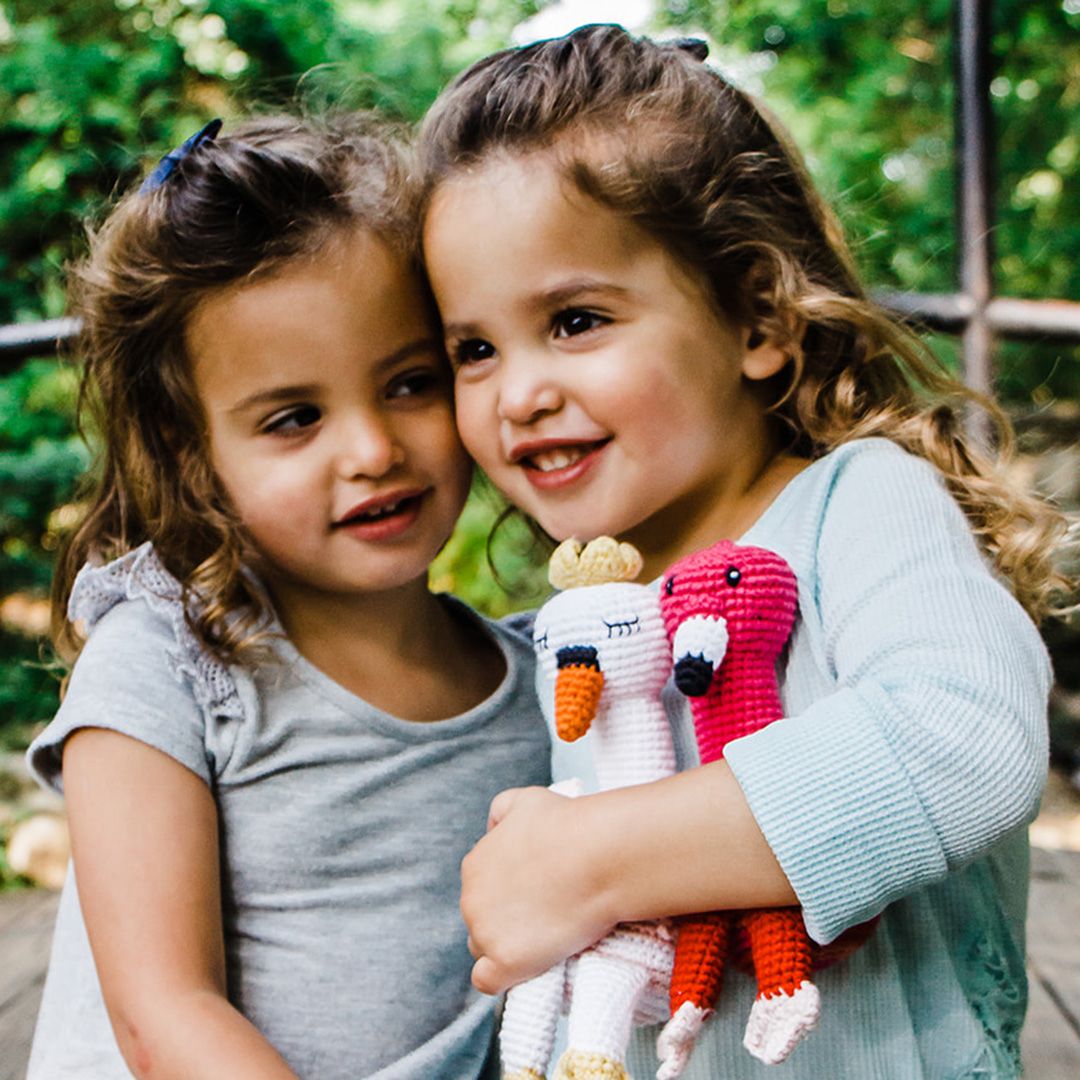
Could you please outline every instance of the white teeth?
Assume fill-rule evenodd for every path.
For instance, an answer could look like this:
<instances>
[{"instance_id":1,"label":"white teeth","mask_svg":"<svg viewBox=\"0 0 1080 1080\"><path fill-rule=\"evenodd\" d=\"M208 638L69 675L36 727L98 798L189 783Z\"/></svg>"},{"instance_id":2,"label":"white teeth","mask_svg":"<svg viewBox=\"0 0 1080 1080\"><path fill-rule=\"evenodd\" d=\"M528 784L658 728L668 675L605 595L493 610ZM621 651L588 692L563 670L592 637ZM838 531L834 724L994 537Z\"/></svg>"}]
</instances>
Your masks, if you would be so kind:
<instances>
[{"instance_id":1,"label":"white teeth","mask_svg":"<svg viewBox=\"0 0 1080 1080\"><path fill-rule=\"evenodd\" d=\"M400 501L392 504L388 504L381 507L360 513L356 517L362 519L372 519L395 513L401 504Z\"/></svg>"},{"instance_id":2,"label":"white teeth","mask_svg":"<svg viewBox=\"0 0 1080 1080\"><path fill-rule=\"evenodd\" d=\"M574 448L576 449L559 449L538 453L530 456L530 463L541 472L548 472L564 468L582 459L585 455L585 450Z\"/></svg>"}]
</instances>

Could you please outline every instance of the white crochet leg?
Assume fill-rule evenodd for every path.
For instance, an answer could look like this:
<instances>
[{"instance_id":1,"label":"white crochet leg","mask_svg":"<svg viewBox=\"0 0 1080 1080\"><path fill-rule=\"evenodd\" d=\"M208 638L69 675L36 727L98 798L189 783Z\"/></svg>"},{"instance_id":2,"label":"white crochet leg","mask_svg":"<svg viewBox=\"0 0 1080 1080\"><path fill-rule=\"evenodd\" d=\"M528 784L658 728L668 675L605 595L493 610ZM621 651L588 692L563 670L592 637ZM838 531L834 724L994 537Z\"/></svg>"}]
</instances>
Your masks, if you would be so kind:
<instances>
[{"instance_id":1,"label":"white crochet leg","mask_svg":"<svg viewBox=\"0 0 1080 1080\"><path fill-rule=\"evenodd\" d=\"M791 996L781 991L770 997L755 998L744 1036L744 1046L755 1057L767 1064L777 1064L784 1061L803 1037L817 1025L820 1009L820 997L818 989L810 982L804 981Z\"/></svg>"},{"instance_id":2,"label":"white crochet leg","mask_svg":"<svg viewBox=\"0 0 1080 1080\"><path fill-rule=\"evenodd\" d=\"M538 977L514 987L508 992L504 1008L500 1033L500 1053L504 1077L521 1076L544 1077L554 1048L556 1025L563 1006L565 994L566 962L562 962Z\"/></svg>"},{"instance_id":3,"label":"white crochet leg","mask_svg":"<svg viewBox=\"0 0 1080 1080\"><path fill-rule=\"evenodd\" d=\"M647 967L589 949L578 957L573 983L568 1023L568 1050L599 1055L614 1062L624 1063L633 1019L638 1003L650 980L650 972Z\"/></svg>"},{"instance_id":4,"label":"white crochet leg","mask_svg":"<svg viewBox=\"0 0 1080 1080\"><path fill-rule=\"evenodd\" d=\"M704 1009L686 1000L666 1023L657 1040L657 1055L661 1063L656 1075L657 1080L676 1080L686 1068L697 1039L706 1019L711 1015L711 1010Z\"/></svg>"}]
</instances>

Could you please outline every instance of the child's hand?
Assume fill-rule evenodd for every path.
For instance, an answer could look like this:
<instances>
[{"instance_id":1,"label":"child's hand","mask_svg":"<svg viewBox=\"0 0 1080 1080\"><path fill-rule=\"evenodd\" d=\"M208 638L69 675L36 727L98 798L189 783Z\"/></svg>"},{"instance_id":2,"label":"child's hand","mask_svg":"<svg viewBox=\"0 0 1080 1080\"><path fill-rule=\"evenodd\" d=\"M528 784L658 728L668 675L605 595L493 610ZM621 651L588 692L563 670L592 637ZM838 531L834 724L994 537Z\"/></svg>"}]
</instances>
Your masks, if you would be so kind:
<instances>
[{"instance_id":1,"label":"child's hand","mask_svg":"<svg viewBox=\"0 0 1080 1080\"><path fill-rule=\"evenodd\" d=\"M570 799L542 788L510 789L493 799L488 833L462 862L462 909L470 934L474 985L483 992L496 993L538 974L603 937L616 923L720 909L792 905L798 899L767 843L726 761L718 761L659 781Z\"/></svg>"},{"instance_id":2,"label":"child's hand","mask_svg":"<svg viewBox=\"0 0 1080 1080\"><path fill-rule=\"evenodd\" d=\"M589 827L591 798L570 799L538 787L505 790L492 801L488 833L462 862L462 910L469 932L469 948L476 960L472 975L473 984L484 993L494 994L547 970L550 966L598 940L608 932L615 921L604 908L603 868L597 854L604 851L602 840Z\"/></svg>"}]
</instances>

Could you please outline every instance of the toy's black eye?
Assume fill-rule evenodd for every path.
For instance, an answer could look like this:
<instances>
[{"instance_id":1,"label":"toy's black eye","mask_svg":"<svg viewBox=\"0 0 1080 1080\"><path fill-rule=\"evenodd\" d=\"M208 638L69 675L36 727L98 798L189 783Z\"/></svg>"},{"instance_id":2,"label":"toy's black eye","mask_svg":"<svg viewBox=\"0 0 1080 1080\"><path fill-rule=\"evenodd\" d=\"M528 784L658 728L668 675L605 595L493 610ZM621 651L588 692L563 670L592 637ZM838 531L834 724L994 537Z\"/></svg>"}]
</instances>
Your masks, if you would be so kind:
<instances>
[{"instance_id":1,"label":"toy's black eye","mask_svg":"<svg viewBox=\"0 0 1080 1080\"><path fill-rule=\"evenodd\" d=\"M665 581L664 586L665 594L670 597L674 591L675 578L672 576Z\"/></svg>"},{"instance_id":2,"label":"toy's black eye","mask_svg":"<svg viewBox=\"0 0 1080 1080\"><path fill-rule=\"evenodd\" d=\"M725 581L729 586L734 587L738 585L742 578L741 570L734 566L730 566L725 574Z\"/></svg>"}]
</instances>

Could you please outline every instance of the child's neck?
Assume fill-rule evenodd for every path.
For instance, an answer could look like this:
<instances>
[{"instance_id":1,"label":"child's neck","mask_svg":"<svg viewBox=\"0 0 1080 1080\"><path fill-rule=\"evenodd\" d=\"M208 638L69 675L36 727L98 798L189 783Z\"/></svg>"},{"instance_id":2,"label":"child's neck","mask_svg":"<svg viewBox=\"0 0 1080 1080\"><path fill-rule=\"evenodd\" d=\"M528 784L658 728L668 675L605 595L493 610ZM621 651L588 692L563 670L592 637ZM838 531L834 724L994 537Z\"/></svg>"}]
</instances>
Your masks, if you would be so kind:
<instances>
[{"instance_id":1,"label":"child's neck","mask_svg":"<svg viewBox=\"0 0 1080 1080\"><path fill-rule=\"evenodd\" d=\"M378 708L401 719L426 723L458 715L481 703L497 688L506 670L501 652L479 627L461 617L429 591L425 581L421 580L391 591L353 596L325 596L320 603L291 604L288 587L273 587L278 614L287 635L302 656L341 686Z\"/></svg>"},{"instance_id":2,"label":"child's neck","mask_svg":"<svg viewBox=\"0 0 1080 1080\"><path fill-rule=\"evenodd\" d=\"M640 580L653 580L680 557L724 539L736 541L750 529L793 477L807 465L809 461L770 448L761 460L747 460L741 469L728 470L720 483L703 497L695 492L679 505L670 506L662 521L647 520L623 537L638 546L645 562Z\"/></svg>"}]
</instances>

